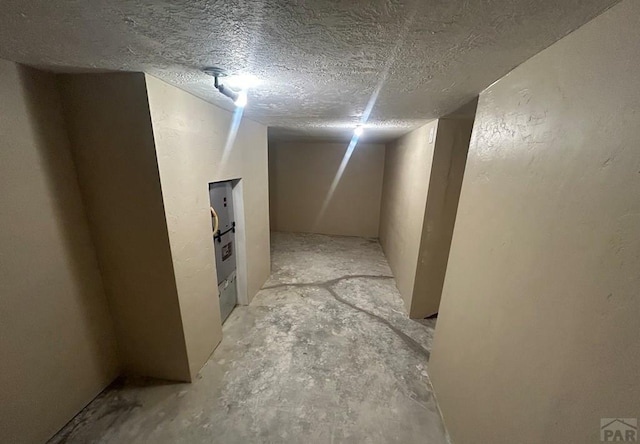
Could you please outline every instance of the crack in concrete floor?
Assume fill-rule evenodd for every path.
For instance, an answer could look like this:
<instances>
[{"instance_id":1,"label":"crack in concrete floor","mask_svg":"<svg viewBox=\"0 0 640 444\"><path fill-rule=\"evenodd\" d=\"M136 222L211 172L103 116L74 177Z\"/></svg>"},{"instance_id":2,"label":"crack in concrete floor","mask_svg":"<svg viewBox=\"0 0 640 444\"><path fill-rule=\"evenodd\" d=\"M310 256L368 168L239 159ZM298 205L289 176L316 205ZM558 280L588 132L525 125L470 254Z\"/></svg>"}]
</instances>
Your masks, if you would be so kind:
<instances>
[{"instance_id":1,"label":"crack in concrete floor","mask_svg":"<svg viewBox=\"0 0 640 444\"><path fill-rule=\"evenodd\" d=\"M250 305L236 308L223 327L224 339L192 384L176 384L153 381L126 380L109 388L86 408L51 442L112 444L119 443L189 444L203 442L216 442L228 444L321 444L329 442L348 444L394 443L398 444L423 443L444 444L448 442L427 372L427 357L433 334L433 326L420 324L408 318L380 245L371 239L272 232L272 275Z\"/></svg>"},{"instance_id":2,"label":"crack in concrete floor","mask_svg":"<svg viewBox=\"0 0 640 444\"><path fill-rule=\"evenodd\" d=\"M340 277L320 282L296 283L285 283L268 286L263 287L263 290L273 289L287 287L314 287L321 288L327 291L333 298L339 302L365 314L383 324L393 331L397 335L413 350L423 355L428 361L430 357L430 352L419 343L396 327L390 322L382 317L355 305L340 296L333 287L340 282L353 279L394 279L394 276L380 275L354 274L352 275L344 275Z\"/></svg>"}]
</instances>

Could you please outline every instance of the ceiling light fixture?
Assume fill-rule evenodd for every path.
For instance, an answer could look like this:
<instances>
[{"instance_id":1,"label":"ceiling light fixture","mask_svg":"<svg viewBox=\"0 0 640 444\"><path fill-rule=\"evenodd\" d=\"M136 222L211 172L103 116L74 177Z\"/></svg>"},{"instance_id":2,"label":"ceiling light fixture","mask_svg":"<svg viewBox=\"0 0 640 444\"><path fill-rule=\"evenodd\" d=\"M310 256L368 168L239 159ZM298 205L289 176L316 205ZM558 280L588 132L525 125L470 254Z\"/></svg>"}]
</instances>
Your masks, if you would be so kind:
<instances>
[{"instance_id":1,"label":"ceiling light fixture","mask_svg":"<svg viewBox=\"0 0 640 444\"><path fill-rule=\"evenodd\" d=\"M226 77L225 80L226 85L237 90L247 90L252 89L258 86L262 83L262 80L255 76L250 74L233 74Z\"/></svg>"},{"instance_id":2,"label":"ceiling light fixture","mask_svg":"<svg viewBox=\"0 0 640 444\"><path fill-rule=\"evenodd\" d=\"M238 93L237 96L236 100L234 102L235 105L240 108L244 108L247 104L248 99L247 92L243 90Z\"/></svg>"},{"instance_id":3,"label":"ceiling light fixture","mask_svg":"<svg viewBox=\"0 0 640 444\"><path fill-rule=\"evenodd\" d=\"M363 132L364 132L364 128L360 125L358 125L354 130L354 135L358 137L362 136Z\"/></svg>"},{"instance_id":4,"label":"ceiling light fixture","mask_svg":"<svg viewBox=\"0 0 640 444\"><path fill-rule=\"evenodd\" d=\"M229 87L225 86L224 84L220 83L219 78L226 76L226 72L223 69L215 67L210 68L205 68L204 71L207 74L214 77L214 85L217 90L224 95L232 100L237 107L242 108L246 106L248 99L246 89L238 92Z\"/></svg>"}]
</instances>

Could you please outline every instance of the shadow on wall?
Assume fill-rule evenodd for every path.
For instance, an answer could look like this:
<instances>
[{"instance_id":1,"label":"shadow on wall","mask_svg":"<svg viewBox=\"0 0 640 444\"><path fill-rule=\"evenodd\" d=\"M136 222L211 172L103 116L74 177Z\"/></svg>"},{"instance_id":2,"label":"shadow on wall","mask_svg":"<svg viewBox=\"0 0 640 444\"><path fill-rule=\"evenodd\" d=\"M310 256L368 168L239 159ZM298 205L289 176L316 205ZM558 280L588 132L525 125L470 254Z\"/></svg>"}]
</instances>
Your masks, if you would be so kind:
<instances>
[{"instance_id":1,"label":"shadow on wall","mask_svg":"<svg viewBox=\"0 0 640 444\"><path fill-rule=\"evenodd\" d=\"M106 306L106 299L95 251L87 223L87 219L80 193L74 164L69 149L69 141L62 112L51 112L52 108L62 110L59 94L54 79L47 84L34 80L34 76L42 75L38 71L19 65L22 88L33 128L32 132L37 138L35 145L38 147L42 170L55 214L56 226L65 244L64 249L72 275L72 281L78 286L76 294L84 315L83 333L88 334L90 342L101 346L92 349L91 368L105 380L115 379L120 370L113 365L117 354L112 320L109 313L109 322L104 322L104 313L97 313L96 303ZM62 151L63 146L68 148Z\"/></svg>"},{"instance_id":2,"label":"shadow on wall","mask_svg":"<svg viewBox=\"0 0 640 444\"><path fill-rule=\"evenodd\" d=\"M2 351L0 403L0 442L42 442L56 431L118 375L119 363L113 324L109 311L71 154L55 75L0 60L0 108L0 131L2 138L0 169L2 188L0 251L2 265L0 269L0 347Z\"/></svg>"},{"instance_id":3,"label":"shadow on wall","mask_svg":"<svg viewBox=\"0 0 640 444\"><path fill-rule=\"evenodd\" d=\"M424 318L436 314L439 310L461 190L478 100L477 98L451 114L439 119L423 225L413 297L410 312L413 318Z\"/></svg>"},{"instance_id":4,"label":"shadow on wall","mask_svg":"<svg viewBox=\"0 0 640 444\"><path fill-rule=\"evenodd\" d=\"M433 315L438 312L460 192L475 114L477 98L448 115L425 125L388 144L386 149L380 223L380 241L395 277L398 288L411 318L420 319Z\"/></svg>"}]
</instances>

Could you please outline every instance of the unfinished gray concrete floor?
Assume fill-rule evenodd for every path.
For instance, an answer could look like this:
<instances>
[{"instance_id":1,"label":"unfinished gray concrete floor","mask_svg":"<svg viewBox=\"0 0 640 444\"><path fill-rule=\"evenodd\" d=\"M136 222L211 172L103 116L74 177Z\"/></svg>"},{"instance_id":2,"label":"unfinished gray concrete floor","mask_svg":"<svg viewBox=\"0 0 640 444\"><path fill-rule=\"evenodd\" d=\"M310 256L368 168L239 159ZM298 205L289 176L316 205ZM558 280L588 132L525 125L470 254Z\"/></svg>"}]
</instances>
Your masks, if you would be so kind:
<instances>
[{"instance_id":1,"label":"unfinished gray concrete floor","mask_svg":"<svg viewBox=\"0 0 640 444\"><path fill-rule=\"evenodd\" d=\"M359 238L301 234L274 233L272 237L272 276L249 306L237 307L224 325L224 339L192 385L130 380L107 389L56 436L51 442L88 443L402 443L438 444L448 442L427 374L427 364L433 331L432 326L408 319L385 258L377 241Z\"/></svg>"}]
</instances>

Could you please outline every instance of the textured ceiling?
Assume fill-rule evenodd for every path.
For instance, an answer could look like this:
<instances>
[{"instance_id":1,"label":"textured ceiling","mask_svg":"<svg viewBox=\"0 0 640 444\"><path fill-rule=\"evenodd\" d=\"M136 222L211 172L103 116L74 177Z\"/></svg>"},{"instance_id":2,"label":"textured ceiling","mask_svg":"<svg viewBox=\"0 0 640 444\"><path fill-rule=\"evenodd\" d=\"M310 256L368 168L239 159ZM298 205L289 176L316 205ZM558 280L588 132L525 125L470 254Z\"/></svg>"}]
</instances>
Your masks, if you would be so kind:
<instances>
[{"instance_id":1,"label":"textured ceiling","mask_svg":"<svg viewBox=\"0 0 640 444\"><path fill-rule=\"evenodd\" d=\"M619 0L464 0L284 1L272 0L218 1L188 0L161 1L145 0L39 0L0 0L0 57L61 72L96 70L144 71L229 110L234 105L214 91L211 78L199 72L204 66L218 65L232 72L256 74L263 82L251 92L245 115L270 126L270 135L282 137L345 137L372 105L366 134L374 138L390 138L458 108L511 69L614 4Z\"/></svg>"}]
</instances>

